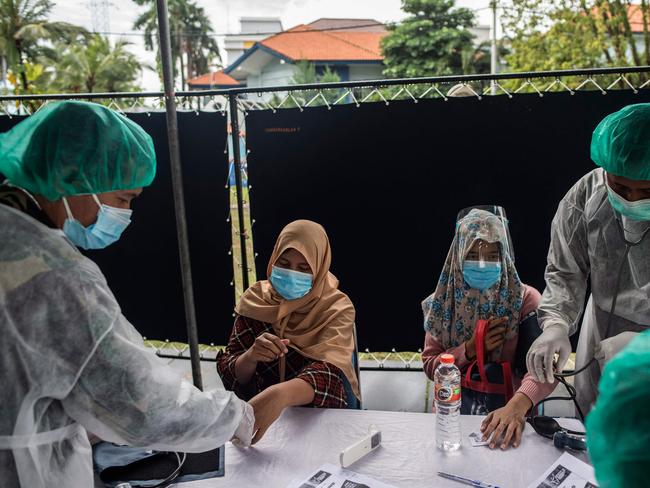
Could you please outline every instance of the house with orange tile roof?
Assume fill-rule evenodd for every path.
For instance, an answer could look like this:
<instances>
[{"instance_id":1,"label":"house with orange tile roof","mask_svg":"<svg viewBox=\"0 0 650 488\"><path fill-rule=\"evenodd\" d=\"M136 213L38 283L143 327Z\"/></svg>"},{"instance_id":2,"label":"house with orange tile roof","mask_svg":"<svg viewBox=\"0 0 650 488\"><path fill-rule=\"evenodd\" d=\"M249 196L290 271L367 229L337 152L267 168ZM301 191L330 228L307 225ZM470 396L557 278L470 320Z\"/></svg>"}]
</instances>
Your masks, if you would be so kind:
<instances>
[{"instance_id":1,"label":"house with orange tile roof","mask_svg":"<svg viewBox=\"0 0 650 488\"><path fill-rule=\"evenodd\" d=\"M340 81L374 80L383 78L383 57L380 46L381 39L389 33L384 24L372 19L343 19L322 18L308 24L301 24L285 31L278 32L262 38L261 30L282 27L277 19L269 18L240 18L242 33L233 35L234 42L225 44L229 60L234 53L239 56L225 69L188 80L189 89L231 88L237 86L260 87L290 85L292 81L297 61L308 61L314 64L318 74L328 68L339 75ZM477 26L471 29L477 45L489 39L489 26Z\"/></svg>"},{"instance_id":2,"label":"house with orange tile roof","mask_svg":"<svg viewBox=\"0 0 650 488\"><path fill-rule=\"evenodd\" d=\"M241 83L225 73L222 69L218 71L209 73L188 80L189 87L194 90L215 89L226 89L241 86Z\"/></svg>"},{"instance_id":3,"label":"house with orange tile roof","mask_svg":"<svg viewBox=\"0 0 650 488\"><path fill-rule=\"evenodd\" d=\"M318 73L328 68L337 73L341 81L383 78L383 58L380 47L380 41L388 33L383 24L371 19L319 19L309 24L303 24L267 37L251 46L237 59L221 72L206 74L188 81L192 89L228 87L227 83L236 83L250 87L260 87L290 84L293 77L296 63L300 61L308 61L314 64ZM214 75L214 81L210 78Z\"/></svg>"}]
</instances>

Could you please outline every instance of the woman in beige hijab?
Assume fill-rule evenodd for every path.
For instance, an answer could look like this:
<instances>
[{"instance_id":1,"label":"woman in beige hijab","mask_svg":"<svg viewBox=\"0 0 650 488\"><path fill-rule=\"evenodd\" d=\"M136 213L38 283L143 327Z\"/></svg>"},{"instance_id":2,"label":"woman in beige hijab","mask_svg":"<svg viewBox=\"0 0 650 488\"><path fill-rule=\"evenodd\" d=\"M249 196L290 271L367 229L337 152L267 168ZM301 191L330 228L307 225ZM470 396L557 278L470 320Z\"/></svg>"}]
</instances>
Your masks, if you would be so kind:
<instances>
[{"instance_id":1,"label":"woman in beige hijab","mask_svg":"<svg viewBox=\"0 0 650 488\"><path fill-rule=\"evenodd\" d=\"M255 410L257 433L252 442L257 442L286 407L302 405L331 408L355 408L360 397L358 381L353 365L355 309L349 298L338 289L338 279L330 273L331 255L329 240L323 227L313 221L299 220L288 225L280 233L267 268L269 279L257 282L246 291L236 308L237 316L228 346L217 358L217 368L226 388L232 390L243 399L249 399Z\"/></svg>"}]
</instances>

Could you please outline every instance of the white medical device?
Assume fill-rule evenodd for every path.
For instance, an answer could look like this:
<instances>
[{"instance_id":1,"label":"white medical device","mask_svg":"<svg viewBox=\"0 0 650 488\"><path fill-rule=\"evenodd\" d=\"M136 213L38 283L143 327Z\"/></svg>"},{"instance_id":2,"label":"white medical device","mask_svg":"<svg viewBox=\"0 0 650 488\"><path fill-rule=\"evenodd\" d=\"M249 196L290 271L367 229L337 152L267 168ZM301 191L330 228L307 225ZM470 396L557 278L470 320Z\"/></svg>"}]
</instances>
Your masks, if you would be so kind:
<instances>
[{"instance_id":1,"label":"white medical device","mask_svg":"<svg viewBox=\"0 0 650 488\"><path fill-rule=\"evenodd\" d=\"M362 458L372 451L379 447L381 443L381 433L376 426L370 426L368 435L363 438L359 441L343 450L340 454L340 463L343 468L347 468L348 467Z\"/></svg>"}]
</instances>

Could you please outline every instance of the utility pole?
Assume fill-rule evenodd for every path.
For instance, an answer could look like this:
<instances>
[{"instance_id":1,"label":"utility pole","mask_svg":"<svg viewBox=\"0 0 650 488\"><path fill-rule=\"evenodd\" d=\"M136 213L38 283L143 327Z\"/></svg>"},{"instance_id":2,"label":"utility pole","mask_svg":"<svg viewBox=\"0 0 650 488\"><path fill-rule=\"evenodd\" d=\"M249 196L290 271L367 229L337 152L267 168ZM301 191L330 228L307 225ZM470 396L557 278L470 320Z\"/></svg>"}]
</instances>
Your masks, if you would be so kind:
<instances>
[{"instance_id":1,"label":"utility pole","mask_svg":"<svg viewBox=\"0 0 650 488\"><path fill-rule=\"evenodd\" d=\"M498 68L497 33L497 0L491 0L490 7L492 10L492 18L491 41L491 74L496 74ZM496 82L492 79L491 86L491 94L496 95L497 91Z\"/></svg>"}]
</instances>

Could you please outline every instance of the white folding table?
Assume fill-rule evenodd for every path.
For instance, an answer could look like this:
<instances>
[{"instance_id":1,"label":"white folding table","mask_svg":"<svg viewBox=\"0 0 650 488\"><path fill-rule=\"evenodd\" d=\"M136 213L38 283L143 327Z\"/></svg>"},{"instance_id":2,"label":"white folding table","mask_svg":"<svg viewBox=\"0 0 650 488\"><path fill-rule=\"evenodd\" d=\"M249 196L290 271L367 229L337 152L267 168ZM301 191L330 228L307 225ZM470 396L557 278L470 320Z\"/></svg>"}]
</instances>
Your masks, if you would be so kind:
<instances>
[{"instance_id":1,"label":"white folding table","mask_svg":"<svg viewBox=\"0 0 650 488\"><path fill-rule=\"evenodd\" d=\"M462 416L463 445L460 450L452 453L443 453L435 447L435 414L302 408L291 408L286 410L256 446L246 449L227 443L225 457L225 477L175 485L179 488L218 488L222 487L243 488L285 488L292 480L305 477L324 463L338 464L339 453L366 433L372 423L382 431L382 446L348 469L399 487L410 488L438 487L463 488L460 484L437 477L437 470L489 482L502 488L525 488L539 476L562 454L551 441L538 435L526 424L520 448L504 451L470 446L467 435L480 427L483 416ZM563 419L559 422L569 429L580 430L583 424L573 419ZM584 461L588 461L585 454L577 454Z\"/></svg>"}]
</instances>

